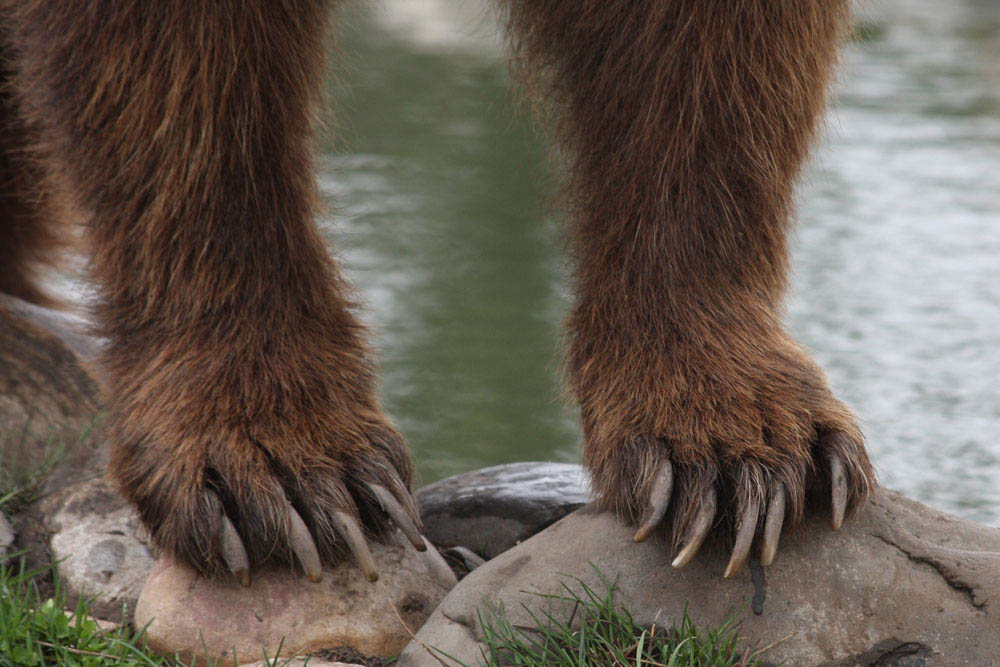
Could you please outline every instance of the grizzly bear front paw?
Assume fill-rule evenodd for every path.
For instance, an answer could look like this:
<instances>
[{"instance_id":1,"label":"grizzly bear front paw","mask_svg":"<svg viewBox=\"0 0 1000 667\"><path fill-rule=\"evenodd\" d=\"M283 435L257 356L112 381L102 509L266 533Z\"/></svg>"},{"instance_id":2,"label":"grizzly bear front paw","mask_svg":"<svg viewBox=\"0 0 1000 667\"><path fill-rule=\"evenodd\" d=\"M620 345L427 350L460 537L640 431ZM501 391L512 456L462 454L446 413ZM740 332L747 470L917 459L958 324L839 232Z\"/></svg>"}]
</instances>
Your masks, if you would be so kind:
<instances>
[{"instance_id":1,"label":"grizzly bear front paw","mask_svg":"<svg viewBox=\"0 0 1000 667\"><path fill-rule=\"evenodd\" d=\"M398 470L394 462L405 456L399 436L387 429L358 441L350 452L324 451L324 446L293 448L269 447L245 433L219 432L213 443L199 437L178 443L169 453L156 451L157 447L140 442L122 443L116 450L114 469L124 493L137 508L158 547L211 575L226 567L244 585L249 585L251 568L269 560L291 566L294 558L312 581L321 580L321 562L336 563L350 550L369 582L379 578L364 532L378 538L396 525L418 551L427 549L420 532L420 518L408 489L408 469Z\"/></svg>"},{"instance_id":2,"label":"grizzly bear front paw","mask_svg":"<svg viewBox=\"0 0 1000 667\"><path fill-rule=\"evenodd\" d=\"M717 522L734 545L725 576L730 578L742 569L759 535L761 564L769 565L774 558L782 530L800 523L807 503L828 505L834 531L866 499L876 481L852 413L830 393L821 370L782 332L771 332L739 340L643 347L638 354L622 354L624 347L576 347L591 354L586 360L575 356L572 371L584 422L586 460L602 505L638 527L634 541L645 541L663 525L676 552L674 567L689 563Z\"/></svg>"},{"instance_id":3,"label":"grizzly bear front paw","mask_svg":"<svg viewBox=\"0 0 1000 667\"><path fill-rule=\"evenodd\" d=\"M111 433L115 441L111 469L125 495L137 509L156 546L210 576L229 570L243 585L249 585L251 569L269 561L291 567L296 560L310 579L320 580L322 563L333 564L351 553L370 582L379 577L367 540L383 538L398 527L417 550L425 550L418 511L410 495L413 470L403 443L379 409L373 395L371 376L358 350L330 350L329 340L318 340L248 361L244 350L229 351L217 345L210 354L198 346L176 346L147 365L115 377Z\"/></svg>"}]
</instances>

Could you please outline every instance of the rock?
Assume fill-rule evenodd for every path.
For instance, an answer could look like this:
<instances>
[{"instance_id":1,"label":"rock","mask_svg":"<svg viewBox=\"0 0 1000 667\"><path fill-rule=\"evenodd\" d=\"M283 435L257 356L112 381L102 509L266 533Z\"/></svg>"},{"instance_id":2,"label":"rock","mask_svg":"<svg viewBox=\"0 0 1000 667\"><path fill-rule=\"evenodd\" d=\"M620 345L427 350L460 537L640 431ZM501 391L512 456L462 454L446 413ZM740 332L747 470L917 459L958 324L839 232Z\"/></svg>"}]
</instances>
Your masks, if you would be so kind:
<instances>
[{"instance_id":1,"label":"rock","mask_svg":"<svg viewBox=\"0 0 1000 667\"><path fill-rule=\"evenodd\" d=\"M589 478L581 465L545 462L524 462L486 468L447 478L424 487L417 494L426 536L439 547L466 546L486 558L491 558L530 537L592 500L588 489Z\"/></svg>"},{"instance_id":2,"label":"rock","mask_svg":"<svg viewBox=\"0 0 1000 667\"><path fill-rule=\"evenodd\" d=\"M295 572L276 569L256 572L252 586L244 589L231 578L212 580L200 576L186 566L164 558L157 562L144 587L135 612L135 627L147 626L148 647L162 654L178 654L187 661L208 656L231 661L235 657L275 656L280 644L282 657L321 649L347 647L364 656L389 657L399 652L455 583L455 577L434 548L419 553L400 539L398 544L372 544L373 555L379 566L380 580L370 584L351 560L323 571L323 581L316 585Z\"/></svg>"},{"instance_id":3,"label":"rock","mask_svg":"<svg viewBox=\"0 0 1000 667\"><path fill-rule=\"evenodd\" d=\"M15 537L14 530L9 521L3 512L0 512L0 558L2 558L6 553L9 547L13 544Z\"/></svg>"},{"instance_id":4,"label":"rock","mask_svg":"<svg viewBox=\"0 0 1000 667\"><path fill-rule=\"evenodd\" d=\"M43 505L46 527L50 535L50 546L64 590L71 603L79 598L92 598L91 609L95 615L117 621L128 620L135 607L145 579L152 569L154 560L149 547L143 539L144 531L134 510L118 496L113 486L104 478L82 482L47 500Z\"/></svg>"},{"instance_id":5,"label":"rock","mask_svg":"<svg viewBox=\"0 0 1000 667\"><path fill-rule=\"evenodd\" d=\"M593 567L618 583L617 599L627 601L638 623L662 627L677 620L686 606L695 624L718 625L735 610L743 609L740 637L746 646L764 647L783 638L761 657L770 664L815 665L995 665L1000 648L1000 530L967 522L927 507L885 489L839 533L831 533L825 517L810 517L803 529L784 538L776 560L755 585L750 571L762 572L757 565L746 569L732 580L721 579L728 555L717 545L708 545L685 570L670 567L671 555L658 537L640 545L632 543L632 530L589 505L469 574L446 598L402 654L400 666L442 665L416 642L439 649L472 665L478 659L483 634L475 613L485 602L502 603L512 624L533 626L524 604L538 613L545 605L539 598L522 592L557 593L561 582L574 583L563 575L577 576L598 591L606 589Z\"/></svg>"},{"instance_id":6,"label":"rock","mask_svg":"<svg viewBox=\"0 0 1000 667\"><path fill-rule=\"evenodd\" d=\"M457 546L448 548L442 551L442 555L449 561L455 561L465 572L469 572L483 565L486 561L468 548L461 546Z\"/></svg>"},{"instance_id":7,"label":"rock","mask_svg":"<svg viewBox=\"0 0 1000 667\"><path fill-rule=\"evenodd\" d=\"M113 632L120 627L120 624L109 620L89 616L87 619L95 623L100 631L106 633ZM76 620L76 614L75 610L65 610L64 613L67 619L72 623Z\"/></svg>"},{"instance_id":8,"label":"rock","mask_svg":"<svg viewBox=\"0 0 1000 667\"><path fill-rule=\"evenodd\" d=\"M334 662L312 658L307 659L295 659L280 662L280 667L358 667L359 663ZM239 667L273 667L275 663L263 660L245 665Z\"/></svg>"}]
</instances>

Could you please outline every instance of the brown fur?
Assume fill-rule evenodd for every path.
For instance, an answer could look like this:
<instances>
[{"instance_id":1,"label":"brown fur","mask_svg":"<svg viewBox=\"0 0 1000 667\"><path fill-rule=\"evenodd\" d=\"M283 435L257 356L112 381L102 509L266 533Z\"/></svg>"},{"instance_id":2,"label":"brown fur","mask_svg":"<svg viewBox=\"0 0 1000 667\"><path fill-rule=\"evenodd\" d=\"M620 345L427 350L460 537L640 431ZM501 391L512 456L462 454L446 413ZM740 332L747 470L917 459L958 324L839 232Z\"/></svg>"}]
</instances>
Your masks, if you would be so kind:
<instances>
[{"instance_id":1,"label":"brown fur","mask_svg":"<svg viewBox=\"0 0 1000 667\"><path fill-rule=\"evenodd\" d=\"M330 522L334 510L358 515L377 532L385 519L361 484L369 480L392 487L394 470L408 486L413 475L403 445L377 405L362 330L352 313L347 292L313 225L314 201L311 144L312 113L322 80L328 7L323 1L269 2L178 0L150 3L110 0L82 5L54 0L31 0L8 7L19 101L51 169L70 183L87 218L93 271L102 299L95 315L110 344L103 360L112 411L109 430L115 445L111 470L161 547L210 572L221 566L218 540L221 503L243 537L252 562L290 559L282 493L300 510L326 560L336 559L342 547Z\"/></svg>"},{"instance_id":2,"label":"brown fur","mask_svg":"<svg viewBox=\"0 0 1000 667\"><path fill-rule=\"evenodd\" d=\"M327 560L340 555L329 517L337 509L357 514L377 534L385 522L360 484L413 477L402 443L378 407L363 337L337 269L326 254L315 229L310 116L320 87L327 9L323 0L166 0L162 2L11 0L4 17L18 113L50 180L70 190L85 216L101 301L96 314L109 345L104 357L115 449L112 470L161 547L212 573L221 565L217 536L223 510L234 520L255 564L272 557L289 562L284 494L303 515ZM509 0L506 5L516 52L534 84L549 100L567 156L577 270L577 303L570 320L570 374L584 417L587 462L604 501L631 521L642 512L654 467L667 457L679 468L674 528L682 528L706 485L718 484L734 509L763 499L768 480L777 475L791 491L791 515L801 517L808 478L830 447L848 459L855 505L873 480L854 418L830 393L821 372L785 333L779 320L792 186L813 136L846 12L843 1ZM11 292L29 282L19 263L43 238L38 226L2 264L17 269ZM16 215L6 216L0 234L17 235Z\"/></svg>"},{"instance_id":3,"label":"brown fur","mask_svg":"<svg viewBox=\"0 0 1000 667\"><path fill-rule=\"evenodd\" d=\"M673 507L675 539L697 507L704 486L717 483L732 510L764 499L768 480L776 475L789 489L791 524L802 516L807 481L832 446L844 455L851 475L851 507L862 501L874 477L852 414L831 394L821 371L785 332L780 321L788 260L786 237L793 185L815 133L847 13L847 1L772 0L584 0L541 2L509 0L506 5L511 37L525 78L544 95L567 156L567 192L576 265L576 303L569 320L569 375L582 412L586 459L603 502L631 521L641 516L656 465L667 457L680 469Z\"/></svg>"},{"instance_id":4,"label":"brown fur","mask_svg":"<svg viewBox=\"0 0 1000 667\"><path fill-rule=\"evenodd\" d=\"M0 47L0 292L37 304L54 305L55 300L40 287L38 279L39 269L51 264L57 259L64 238L56 227L56 219L48 215L42 201L41 170L31 151L32 138L18 111L11 88L10 54Z\"/></svg>"}]
</instances>

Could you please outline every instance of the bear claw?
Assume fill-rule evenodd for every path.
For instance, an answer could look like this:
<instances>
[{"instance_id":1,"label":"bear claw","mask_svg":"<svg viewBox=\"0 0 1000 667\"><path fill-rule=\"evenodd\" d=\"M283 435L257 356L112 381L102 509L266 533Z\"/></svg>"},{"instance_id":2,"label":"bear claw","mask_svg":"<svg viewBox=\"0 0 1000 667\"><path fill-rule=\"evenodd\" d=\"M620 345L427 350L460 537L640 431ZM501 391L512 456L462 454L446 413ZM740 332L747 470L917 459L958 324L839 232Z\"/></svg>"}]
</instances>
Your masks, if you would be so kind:
<instances>
[{"instance_id":1,"label":"bear claw","mask_svg":"<svg viewBox=\"0 0 1000 667\"><path fill-rule=\"evenodd\" d=\"M209 503L218 509L218 548L226 567L243 587L251 585L251 572L247 550L234 524L213 492L207 491ZM418 515L409 494L404 492L401 500L385 486L371 482L364 484L378 502L381 508L399 528L416 550L427 551L427 543L420 532ZM284 498L284 507L287 517L287 543L302 567L305 575L316 584L322 581L322 561L315 541L305 521L288 500ZM371 582L377 581L379 577L373 556L358 520L353 516L358 511L351 506L350 511L334 511L330 517L333 527L353 555L367 580ZM390 479L389 486L394 486L395 479Z\"/></svg>"},{"instance_id":2,"label":"bear claw","mask_svg":"<svg viewBox=\"0 0 1000 667\"><path fill-rule=\"evenodd\" d=\"M843 522L847 503L848 491L847 479L844 462L838 454L831 454L829 459L832 493L832 504L831 527L834 531L839 530Z\"/></svg>"},{"instance_id":3,"label":"bear claw","mask_svg":"<svg viewBox=\"0 0 1000 667\"><path fill-rule=\"evenodd\" d=\"M648 539L662 520L668 508L670 502L673 483L673 470L670 461L664 461L660 466L654 479L652 489L649 495L650 508L645 519L633 538L635 542L639 543Z\"/></svg>"},{"instance_id":4,"label":"bear claw","mask_svg":"<svg viewBox=\"0 0 1000 667\"><path fill-rule=\"evenodd\" d=\"M691 525L686 542L672 563L672 567L679 568L686 566L694 558L708 534L714 520L716 508L716 491L714 486L709 486L705 491L698 512Z\"/></svg>"},{"instance_id":5,"label":"bear claw","mask_svg":"<svg viewBox=\"0 0 1000 667\"><path fill-rule=\"evenodd\" d=\"M394 521L417 551L426 551L426 545L415 522L391 492L383 486L368 482L367 487L373 493L380 503L382 508Z\"/></svg>"},{"instance_id":6,"label":"bear claw","mask_svg":"<svg viewBox=\"0 0 1000 667\"><path fill-rule=\"evenodd\" d=\"M742 515L739 520L736 540L731 557L724 574L724 578L732 578L742 569L748 557L755 534L759 513L759 506L755 501L747 504Z\"/></svg>"},{"instance_id":7,"label":"bear claw","mask_svg":"<svg viewBox=\"0 0 1000 667\"><path fill-rule=\"evenodd\" d=\"M740 572L748 560L756 535L761 512L765 511L764 528L761 536L760 561L763 566L770 566L776 555L788 504L788 489L782 481L773 477L767 488L767 501L746 498L737 521L735 543L723 577L731 578ZM669 507L674 483L674 468L668 460L659 465L651 482L646 511L633 538L636 543L646 541L663 521ZM690 524L683 544L672 563L673 567L680 568L688 564L698 552L714 523L717 506L717 493L714 485L710 485L703 493L699 509ZM847 470L842 453L830 452L827 458L830 476L831 508L830 524L833 530L839 530L843 524L850 495Z\"/></svg>"},{"instance_id":8,"label":"bear claw","mask_svg":"<svg viewBox=\"0 0 1000 667\"><path fill-rule=\"evenodd\" d=\"M304 521L295 509L286 501L289 523L289 542L307 577L316 584L322 580L322 572L320 559L316 545Z\"/></svg>"},{"instance_id":9,"label":"bear claw","mask_svg":"<svg viewBox=\"0 0 1000 667\"><path fill-rule=\"evenodd\" d=\"M251 582L250 576L249 561L245 548L234 525L223 511L221 515L220 543L222 556L233 575L242 586L249 587Z\"/></svg>"},{"instance_id":10,"label":"bear claw","mask_svg":"<svg viewBox=\"0 0 1000 667\"><path fill-rule=\"evenodd\" d=\"M766 517L763 542L760 559L763 566L769 566L775 557L777 550L786 509L786 491L783 483L773 479L770 490L770 497Z\"/></svg>"},{"instance_id":11,"label":"bear claw","mask_svg":"<svg viewBox=\"0 0 1000 667\"><path fill-rule=\"evenodd\" d=\"M373 557L362 530L356 520L345 512L337 511L332 514L331 519L341 537L346 541L347 545L357 561L368 582L376 582L379 577Z\"/></svg>"}]
</instances>

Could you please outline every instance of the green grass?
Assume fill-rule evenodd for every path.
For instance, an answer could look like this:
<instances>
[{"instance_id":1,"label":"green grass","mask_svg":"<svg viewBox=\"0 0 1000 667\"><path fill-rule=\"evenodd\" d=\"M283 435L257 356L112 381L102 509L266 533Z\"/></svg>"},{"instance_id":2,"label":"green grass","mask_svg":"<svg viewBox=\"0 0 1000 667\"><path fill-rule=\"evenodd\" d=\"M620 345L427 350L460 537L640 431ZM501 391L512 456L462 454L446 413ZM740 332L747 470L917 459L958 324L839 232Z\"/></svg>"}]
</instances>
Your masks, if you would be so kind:
<instances>
[{"instance_id":1,"label":"green grass","mask_svg":"<svg viewBox=\"0 0 1000 667\"><path fill-rule=\"evenodd\" d=\"M56 578L54 595L43 600L37 585L38 578L55 574L53 569L27 571L20 562L13 566L9 561L0 565L0 667L102 667L115 665L133 667L187 667L186 663L175 657L159 656L146 649L142 631L136 632L127 626L118 626L109 630L102 630L90 614L90 606L86 600L80 600L74 609L66 612L65 597ZM242 656L241 663L265 658L272 667L280 667L290 659ZM232 661L206 659L201 664L232 665Z\"/></svg>"},{"instance_id":2,"label":"green grass","mask_svg":"<svg viewBox=\"0 0 1000 667\"><path fill-rule=\"evenodd\" d=\"M85 442L99 425L103 415L98 414L89 426L75 436L78 442L71 444L64 441L55 445L51 439L39 442L29 436L33 419L30 414L19 434L0 433L0 507L10 515L24 510L39 499L41 490L49 475L67 454L68 450Z\"/></svg>"},{"instance_id":3,"label":"green grass","mask_svg":"<svg viewBox=\"0 0 1000 667\"><path fill-rule=\"evenodd\" d=\"M707 629L696 626L685 610L678 624L672 627L644 627L637 624L627 605L614 602L615 585L602 576L606 589L599 593L578 578L570 577L575 585L561 582L561 593L548 595L526 592L543 600L544 611L535 611L523 604L532 621L531 626L514 625L501 605L485 604L478 614L485 646L479 664L491 667L502 665L561 667L605 666L616 667L746 667L758 665L760 651L738 646L739 623L735 614L718 627ZM438 652L458 665L462 663Z\"/></svg>"},{"instance_id":4,"label":"green grass","mask_svg":"<svg viewBox=\"0 0 1000 667\"><path fill-rule=\"evenodd\" d=\"M14 565L7 563L0 565L0 664L30 667L47 665L62 665L78 667L95 667L107 665L176 665L176 661L160 658L145 650L140 636L134 634L125 626L109 631L102 631L90 616L87 601L81 600L70 615L64 610L64 596L57 580L54 595L43 600L35 580L50 573L46 570L25 570L20 563Z\"/></svg>"},{"instance_id":5,"label":"green grass","mask_svg":"<svg viewBox=\"0 0 1000 667\"><path fill-rule=\"evenodd\" d=\"M738 623L735 615L714 629L698 628L685 611L675 627L642 627L635 622L627 606L614 601L615 586L605 580L607 590L599 594L578 578L575 587L562 583L562 593L549 595L533 594L545 601L544 612L530 611L532 627L513 625L502 606L485 605L479 616L487 648L477 664L489 666L510 665L548 667L576 666L667 667L751 667L759 664L758 651L738 646ZM57 579L53 596L43 600L35 581L52 573L48 570L27 571L9 561L0 565L0 665L36 667L52 665L80 667L102 667L107 665L183 667L187 664L176 658L158 656L145 649L143 634L124 626L103 632L92 619L87 601L82 599L70 613L64 611L64 597ZM438 651L433 652L452 660L441 664L465 665ZM268 664L278 667L287 660L271 658ZM252 655L241 660L252 661Z\"/></svg>"},{"instance_id":6,"label":"green grass","mask_svg":"<svg viewBox=\"0 0 1000 667\"><path fill-rule=\"evenodd\" d=\"M74 609L67 611L65 598L54 566L29 570L19 553L0 558L0 667L66 666L85 667L112 665L180 665L177 660L159 657L145 649L141 633L134 633L126 625L104 631L91 616L89 601L80 599ZM48 473L64 454L63 448L46 446L41 461L24 453L30 420L17 442L4 441L0 449L6 456L0 467L0 509L9 515L21 511L37 499L38 491ZM52 591L51 596L43 596L39 589ZM42 585L50 580L53 586Z\"/></svg>"},{"instance_id":7,"label":"green grass","mask_svg":"<svg viewBox=\"0 0 1000 667\"><path fill-rule=\"evenodd\" d=\"M64 606L65 598L57 580L53 596L43 600L35 580L51 573L50 569L27 571L21 565L0 564L0 664L4 667L102 667L115 665L133 667L159 666L166 667L186 667L186 663L175 657L158 656L146 648L142 631L136 632L126 626L119 626L103 631L91 616L88 601L80 600L74 609L67 612ZM280 667L290 659L249 656L240 658L240 662L250 662L265 658L272 667ZM202 664L232 665L232 661L203 659Z\"/></svg>"},{"instance_id":8,"label":"green grass","mask_svg":"<svg viewBox=\"0 0 1000 667\"><path fill-rule=\"evenodd\" d=\"M80 599L75 607L67 611L65 595L60 584L55 566L28 570L18 554L0 558L0 667L101 667L115 665L134 667L160 666L169 667L186 667L186 663L175 657L158 656L146 648L143 633L124 625L105 630L92 618L89 601ZM284 665L289 660L262 655L240 657L243 663L265 658L272 667ZM0 510L18 494L9 491L0 501ZM232 665L232 661L203 659L202 664ZM40 589L53 591L50 596L42 596ZM53 581L53 586L39 586L44 581Z\"/></svg>"},{"instance_id":9,"label":"green grass","mask_svg":"<svg viewBox=\"0 0 1000 667\"><path fill-rule=\"evenodd\" d=\"M54 566L28 570L21 553L0 557L0 667L101 667L115 665L134 667L152 666L187 667L186 663L175 657L160 656L145 648L144 633L125 625L103 630L92 617L89 600L80 599L74 608L67 610L66 598ZM16 515L36 501L47 476L65 454L65 447L45 443L41 448L29 442L30 418L20 434L0 434L0 510L8 516ZM261 656L239 656L241 663L264 659L270 667L280 667L291 660ZM216 661L205 657L199 663L210 665L233 665L233 659ZM98 418L79 438L85 439L97 423Z\"/></svg>"}]
</instances>

